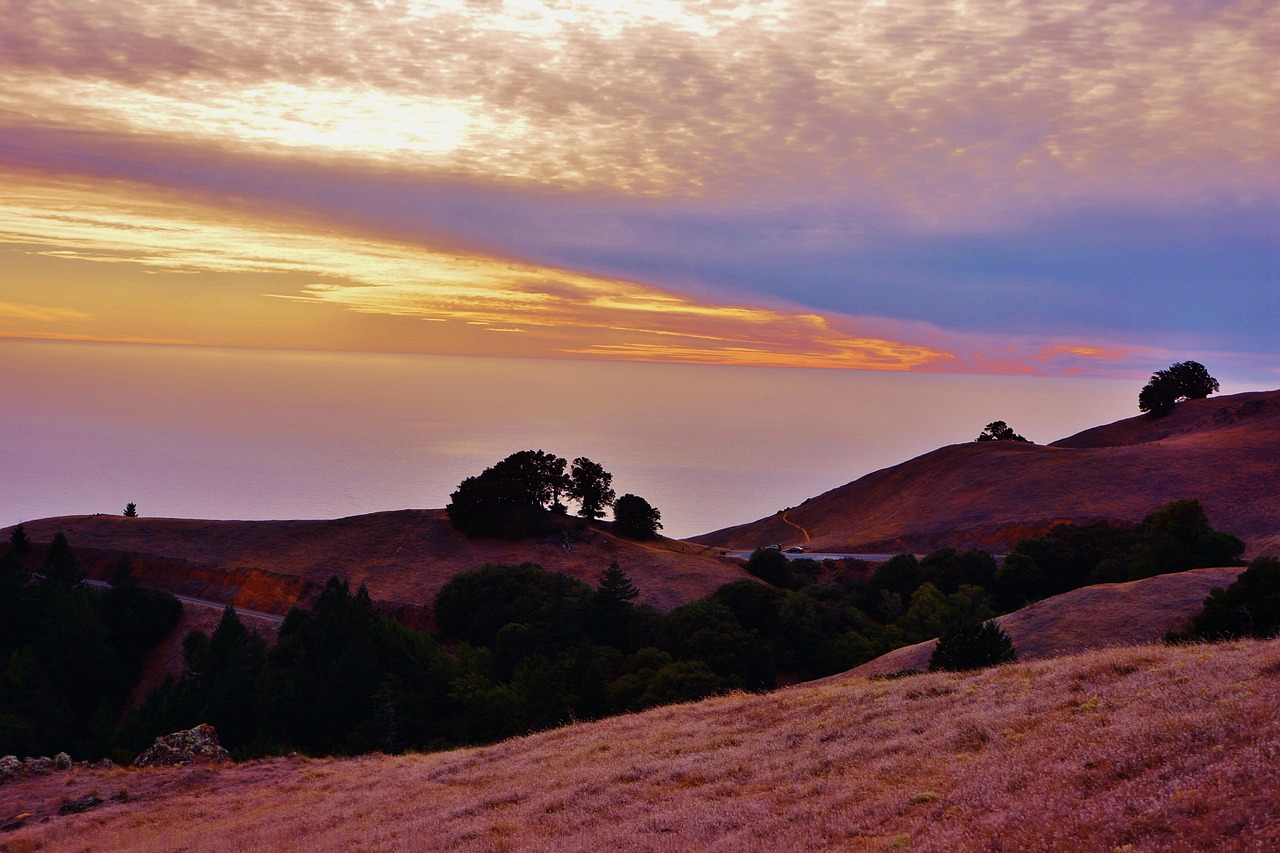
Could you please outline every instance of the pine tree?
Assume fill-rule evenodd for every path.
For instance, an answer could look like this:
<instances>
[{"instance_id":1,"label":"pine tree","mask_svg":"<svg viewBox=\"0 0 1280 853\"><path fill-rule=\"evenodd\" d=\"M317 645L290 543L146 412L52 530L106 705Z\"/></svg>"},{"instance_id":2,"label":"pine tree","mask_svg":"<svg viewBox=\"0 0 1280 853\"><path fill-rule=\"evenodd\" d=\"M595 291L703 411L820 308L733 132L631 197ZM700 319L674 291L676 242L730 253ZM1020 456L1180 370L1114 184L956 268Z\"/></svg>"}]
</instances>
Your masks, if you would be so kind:
<instances>
[{"instance_id":1,"label":"pine tree","mask_svg":"<svg viewBox=\"0 0 1280 853\"><path fill-rule=\"evenodd\" d=\"M62 531L57 531L44 558L42 570L47 582L69 589L80 583L84 578L77 560L71 551L66 537Z\"/></svg>"}]
</instances>

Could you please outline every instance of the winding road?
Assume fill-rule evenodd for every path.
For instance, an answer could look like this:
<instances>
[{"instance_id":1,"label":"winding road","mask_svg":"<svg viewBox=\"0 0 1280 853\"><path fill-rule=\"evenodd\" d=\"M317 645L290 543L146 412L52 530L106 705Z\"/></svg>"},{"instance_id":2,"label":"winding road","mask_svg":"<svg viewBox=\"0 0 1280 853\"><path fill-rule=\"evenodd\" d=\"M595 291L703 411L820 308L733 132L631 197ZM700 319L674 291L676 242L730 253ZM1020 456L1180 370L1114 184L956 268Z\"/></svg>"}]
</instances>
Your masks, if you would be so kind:
<instances>
[{"instance_id":1,"label":"winding road","mask_svg":"<svg viewBox=\"0 0 1280 853\"><path fill-rule=\"evenodd\" d=\"M224 610L230 603L197 598L175 593L170 593L181 602ZM249 609L243 609L236 607L236 613L240 616L248 616L278 623L282 623L286 617ZM83 584L99 588L110 588L111 584L105 581L85 579Z\"/></svg>"}]
</instances>

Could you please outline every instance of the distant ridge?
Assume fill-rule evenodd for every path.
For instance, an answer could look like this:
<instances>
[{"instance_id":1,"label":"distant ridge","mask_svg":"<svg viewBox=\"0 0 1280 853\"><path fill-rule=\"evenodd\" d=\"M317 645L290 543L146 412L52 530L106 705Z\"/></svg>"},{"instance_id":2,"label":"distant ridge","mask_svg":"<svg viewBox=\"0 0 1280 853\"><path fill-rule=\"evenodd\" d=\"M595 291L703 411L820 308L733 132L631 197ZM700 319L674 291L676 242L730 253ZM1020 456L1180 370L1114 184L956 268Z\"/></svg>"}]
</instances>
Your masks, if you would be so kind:
<instances>
[{"instance_id":1,"label":"distant ridge","mask_svg":"<svg viewBox=\"0 0 1280 853\"><path fill-rule=\"evenodd\" d=\"M378 608L411 627L430 628L435 593L454 575L489 563L514 564L529 562L591 582L615 559L640 589L640 601L665 610L707 595L725 583L749 577L739 565L718 558L710 549L669 539L639 542L613 536L606 523L585 528L579 540L563 543L555 539L473 540L454 531L443 510L398 510L331 520L239 521L123 517L112 515L55 517L25 523L25 530L37 548L45 547L61 529L90 577L105 578L121 557L129 557L135 574L144 583L174 592L282 615L293 605L309 603L333 574L349 581L352 588L364 583Z\"/></svg>"},{"instance_id":2,"label":"distant ridge","mask_svg":"<svg viewBox=\"0 0 1280 853\"><path fill-rule=\"evenodd\" d=\"M1136 522L1157 507L1177 498L1197 498L1202 502L1214 527L1245 539L1249 555L1280 552L1280 391L1246 393L1184 402L1163 419L1143 415L1085 431L1046 446L998 441L951 445L872 474L808 500L788 512L691 538L691 542L727 549L749 549L768 543L797 544L797 524L810 534L809 550L833 552L925 552L944 546L1008 550L1023 538L1043 533L1056 523L1084 523L1099 520Z\"/></svg>"}]
</instances>

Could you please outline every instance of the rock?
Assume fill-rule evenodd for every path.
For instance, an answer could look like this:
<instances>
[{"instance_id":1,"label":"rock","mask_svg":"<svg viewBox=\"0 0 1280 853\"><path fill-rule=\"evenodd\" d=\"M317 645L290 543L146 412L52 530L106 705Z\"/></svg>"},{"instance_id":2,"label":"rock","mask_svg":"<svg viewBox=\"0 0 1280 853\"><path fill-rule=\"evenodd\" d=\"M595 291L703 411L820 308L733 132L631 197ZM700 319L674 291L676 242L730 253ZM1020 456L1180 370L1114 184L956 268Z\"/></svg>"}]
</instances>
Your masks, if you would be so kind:
<instances>
[{"instance_id":1,"label":"rock","mask_svg":"<svg viewBox=\"0 0 1280 853\"><path fill-rule=\"evenodd\" d=\"M59 752L52 760L52 765L55 770L67 770L71 768L72 764L72 760L68 753L64 752Z\"/></svg>"},{"instance_id":2,"label":"rock","mask_svg":"<svg viewBox=\"0 0 1280 853\"><path fill-rule=\"evenodd\" d=\"M27 758L23 762L23 769L25 773L34 775L47 772L52 764L52 760L44 756L35 756Z\"/></svg>"},{"instance_id":3,"label":"rock","mask_svg":"<svg viewBox=\"0 0 1280 853\"><path fill-rule=\"evenodd\" d=\"M229 761L230 757L226 750L220 746L215 728L208 724L201 724L192 729L167 735L156 739L155 743L135 759L133 766L140 767L170 766L221 761Z\"/></svg>"},{"instance_id":4,"label":"rock","mask_svg":"<svg viewBox=\"0 0 1280 853\"><path fill-rule=\"evenodd\" d=\"M13 755L6 755L0 758L0 782L7 781L17 777L23 771L23 762Z\"/></svg>"},{"instance_id":5,"label":"rock","mask_svg":"<svg viewBox=\"0 0 1280 853\"><path fill-rule=\"evenodd\" d=\"M83 812L99 805L103 802L101 798L91 794L85 796L65 801L59 808L59 815L63 816Z\"/></svg>"},{"instance_id":6,"label":"rock","mask_svg":"<svg viewBox=\"0 0 1280 853\"><path fill-rule=\"evenodd\" d=\"M98 770L112 770L116 768L116 764L109 758L104 758L98 761L90 763L87 765L89 769Z\"/></svg>"}]
</instances>

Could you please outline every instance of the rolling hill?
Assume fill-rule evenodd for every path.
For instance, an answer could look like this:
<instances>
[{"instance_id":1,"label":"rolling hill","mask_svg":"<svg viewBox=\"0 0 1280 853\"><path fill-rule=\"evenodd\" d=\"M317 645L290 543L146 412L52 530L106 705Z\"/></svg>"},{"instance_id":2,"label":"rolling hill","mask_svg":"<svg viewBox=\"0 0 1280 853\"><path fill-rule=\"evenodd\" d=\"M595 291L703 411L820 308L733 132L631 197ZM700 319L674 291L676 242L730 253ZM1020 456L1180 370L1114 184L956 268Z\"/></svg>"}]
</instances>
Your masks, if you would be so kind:
<instances>
[{"instance_id":1,"label":"rolling hill","mask_svg":"<svg viewBox=\"0 0 1280 853\"><path fill-rule=\"evenodd\" d=\"M1 842L7 850L511 850L865 849L870 850L1264 850L1280 844L1280 802L1274 768L1280 745L1280 640L1183 647L1129 647L1004 666L966 674L936 673L889 681L843 676L762 695L737 694L557 729L484 747L438 753L331 760L283 758L207 767L97 770L82 766L0 784L0 812L15 819ZM60 805L90 796L100 803L84 813L58 816Z\"/></svg>"},{"instance_id":2,"label":"rolling hill","mask_svg":"<svg viewBox=\"0 0 1280 853\"><path fill-rule=\"evenodd\" d=\"M1131 582L1091 585L1042 600L995 619L1012 639L1020 660L1046 659L1093 649L1160 642L1167 632L1183 630L1191 617L1199 612L1213 587L1228 588L1245 569L1241 567L1199 569L1153 577ZM878 676L908 670L926 670L937 640L932 640L896 649L849 671L852 676Z\"/></svg>"},{"instance_id":3,"label":"rolling hill","mask_svg":"<svg viewBox=\"0 0 1280 853\"><path fill-rule=\"evenodd\" d=\"M122 557L128 556L140 581L180 594L233 603L238 607L283 614L294 604L307 603L334 574L347 579L353 588L364 583L379 609L413 627L429 627L435 594L453 575L488 563L517 565L528 561L591 582L615 559L642 592L639 601L666 610L709 594L723 584L748 577L739 565L718 558L711 549L673 540L638 542L613 536L606 523L586 528L579 541L469 539L453 530L443 510L402 510L320 521L219 521L95 515L51 518L25 523L26 532L36 546L46 545L61 529L90 577L104 578Z\"/></svg>"},{"instance_id":4,"label":"rolling hill","mask_svg":"<svg viewBox=\"0 0 1280 853\"><path fill-rule=\"evenodd\" d=\"M901 464L872 473L768 518L694 537L691 542L727 549L750 549L767 543L806 544L809 550L827 552L927 552L943 546L1008 550L1023 538L1041 534L1057 523L1084 523L1097 520L1138 521L1154 509L1175 499L1199 498L1215 528L1239 536L1248 544L1247 555L1280 553L1280 390L1186 401L1165 418L1136 417L1089 430L1046 446L1003 441L973 442L944 447Z\"/></svg>"}]
</instances>

